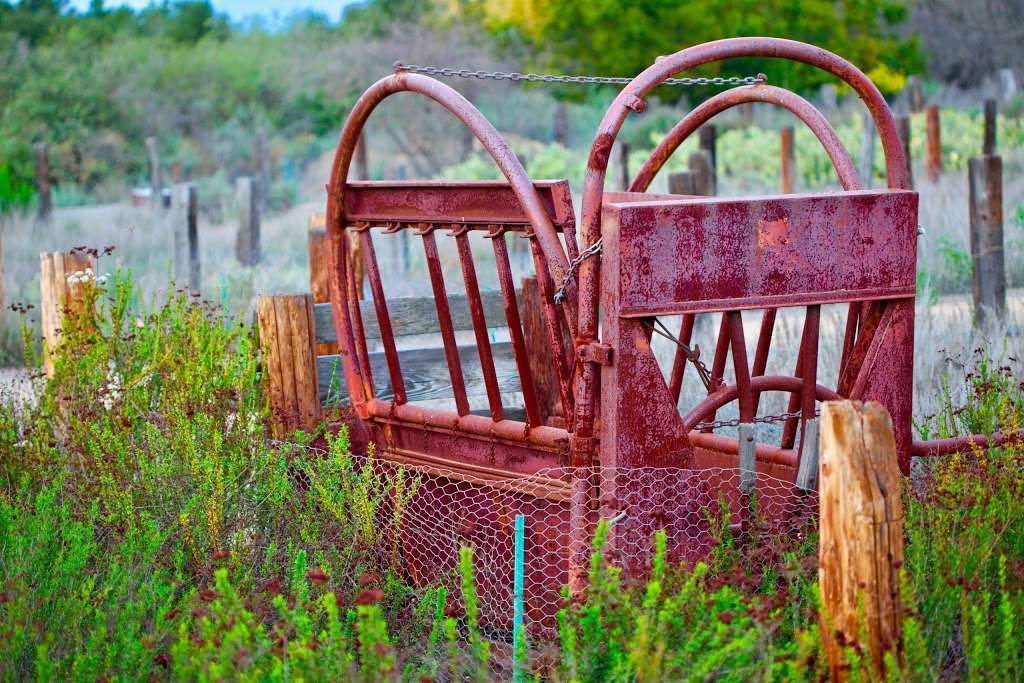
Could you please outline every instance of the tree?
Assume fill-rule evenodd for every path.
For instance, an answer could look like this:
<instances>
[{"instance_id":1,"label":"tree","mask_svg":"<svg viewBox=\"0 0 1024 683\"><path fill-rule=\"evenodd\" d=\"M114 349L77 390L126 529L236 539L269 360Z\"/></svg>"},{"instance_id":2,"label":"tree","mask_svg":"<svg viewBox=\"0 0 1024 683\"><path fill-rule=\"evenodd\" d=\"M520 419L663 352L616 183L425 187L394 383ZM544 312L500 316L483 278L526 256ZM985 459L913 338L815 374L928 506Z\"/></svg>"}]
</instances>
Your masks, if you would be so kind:
<instances>
[{"instance_id":1,"label":"tree","mask_svg":"<svg viewBox=\"0 0 1024 683\"><path fill-rule=\"evenodd\" d=\"M541 6L532 28L523 30L539 49L540 58L534 66L559 71L632 77L654 62L656 58L702 42L734 36L778 36L810 42L840 54L866 71L879 69L898 74L916 73L924 67L915 38L902 38L896 30L907 18L906 4L897 0L705 0L699 3L674 0L565 0ZM810 67L775 60L741 59L722 64L707 65L698 70L701 75L751 75L764 71L771 83L804 92L835 79ZM680 90L665 91L664 97L678 97Z\"/></svg>"}]
</instances>

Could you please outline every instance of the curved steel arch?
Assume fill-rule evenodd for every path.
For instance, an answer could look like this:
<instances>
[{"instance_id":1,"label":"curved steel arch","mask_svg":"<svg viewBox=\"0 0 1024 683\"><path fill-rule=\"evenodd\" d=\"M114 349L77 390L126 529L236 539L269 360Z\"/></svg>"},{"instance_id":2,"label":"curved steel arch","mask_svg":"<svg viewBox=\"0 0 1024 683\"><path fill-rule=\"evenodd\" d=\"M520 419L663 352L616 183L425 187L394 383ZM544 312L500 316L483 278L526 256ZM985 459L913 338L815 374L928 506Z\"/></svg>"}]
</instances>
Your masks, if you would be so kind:
<instances>
[{"instance_id":1,"label":"curved steel arch","mask_svg":"<svg viewBox=\"0 0 1024 683\"><path fill-rule=\"evenodd\" d=\"M668 132L638 172L629 189L635 192L644 192L662 167L681 144L702 125L718 114L732 107L751 102L775 104L789 111L802 121L815 135L827 153L836 171L844 190L862 189L862 183L851 157L827 119L807 100L787 90L769 85L740 86L723 92L707 100L691 111Z\"/></svg>"},{"instance_id":2,"label":"curved steel arch","mask_svg":"<svg viewBox=\"0 0 1024 683\"><path fill-rule=\"evenodd\" d=\"M616 138L629 113L644 111L643 98L656 86L679 72L705 64L740 57L765 57L787 59L811 65L837 76L852 87L865 103L873 117L884 148L889 188L903 189L906 183L906 165L896 124L881 93L865 74L850 62L829 51L798 41L767 37L744 37L719 40L687 48L658 60L634 78L619 94L606 111L594 139L588 159L582 201L582 250L591 247L601 236L601 212L608 160ZM594 442L592 438L596 411L594 405L599 369L595 363L584 363L577 380L574 462L586 462L592 457ZM600 254L582 262L579 271L579 318L577 344L582 347L597 340L599 290Z\"/></svg>"},{"instance_id":3,"label":"curved steel arch","mask_svg":"<svg viewBox=\"0 0 1024 683\"><path fill-rule=\"evenodd\" d=\"M330 272L328 277L334 320L346 378L353 404L363 413L367 397L360 368L356 361L354 341L349 313L350 295L348 284L348 246L344 236L344 196L349 170L361 132L373 111L386 98L400 92L415 92L435 101L464 124L482 144L506 178L529 218L539 246L555 282L560 283L566 278L568 262L554 227L526 171L504 138L476 107L454 89L432 78L422 75L399 72L381 79L369 87L358 99L344 124L334 158L327 190L326 223L329 241L327 253ZM573 329L576 321L576 287L569 287L564 311Z\"/></svg>"}]
</instances>

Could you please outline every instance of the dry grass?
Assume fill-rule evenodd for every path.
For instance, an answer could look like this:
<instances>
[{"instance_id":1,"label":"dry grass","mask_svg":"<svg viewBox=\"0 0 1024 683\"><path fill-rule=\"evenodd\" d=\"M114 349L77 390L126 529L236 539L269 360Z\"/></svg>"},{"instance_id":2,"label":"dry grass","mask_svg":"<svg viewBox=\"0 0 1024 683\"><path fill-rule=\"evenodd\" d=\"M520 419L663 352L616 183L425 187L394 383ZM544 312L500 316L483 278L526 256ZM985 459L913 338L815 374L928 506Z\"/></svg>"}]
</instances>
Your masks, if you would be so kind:
<instances>
[{"instance_id":1,"label":"dry grass","mask_svg":"<svg viewBox=\"0 0 1024 683\"><path fill-rule=\"evenodd\" d=\"M9 218L4 228L6 302L38 303L38 255L40 251L63 250L79 245L116 247L114 254L101 260L100 273L118 268L130 269L147 299L161 296L173 275L173 211L113 205L58 210L51 225L41 225L28 216ZM302 185L307 189L299 204L285 212L264 218L262 228L263 261L257 268L241 268L234 257L235 222L213 225L201 220L202 290L205 295L246 316L257 292L308 290L306 228L309 215L323 208L327 164L312 164ZM1021 329L1024 301L1019 292L1012 292L1009 319L984 334L972 329L968 297L933 297L934 287L925 286L918 299L915 371L917 415L927 415L935 411L945 371L968 362L973 348L984 347L1000 358L1021 353L1021 338L1009 332ZM948 173L936 185L922 180L923 173L918 169L921 223L927 232L919 241L919 271L927 273L934 284L948 290L951 283L967 284L959 273L950 273L955 258L950 250L968 251L966 180L963 173ZM379 240L378 251L389 297L431 293L417 238L408 236L405 246L398 237ZM1024 285L1024 228L1015 221L1016 206L1024 203L1024 178L1020 154L1007 159L1005 187L1007 272L1011 285ZM768 373L792 374L803 314L796 309L778 317ZM825 384L835 383L845 310L829 310L823 316L819 375ZM5 309L0 350L0 365L17 364L20 343L17 314ZM474 237L482 288L497 288L489 245ZM457 258L449 240L440 239L440 245L450 291L463 289ZM718 321L710 321L698 327L696 339L709 363ZM683 407L693 404L703 393L691 372L684 389ZM753 312L746 314L749 351L752 355L760 317ZM654 346L663 367L670 368L672 350L668 341L658 339ZM762 409L771 413L784 410L784 397L765 395ZM524 256L516 261L517 277L528 274L532 267ZM727 180L722 193L738 195L758 189L730 187Z\"/></svg>"}]
</instances>

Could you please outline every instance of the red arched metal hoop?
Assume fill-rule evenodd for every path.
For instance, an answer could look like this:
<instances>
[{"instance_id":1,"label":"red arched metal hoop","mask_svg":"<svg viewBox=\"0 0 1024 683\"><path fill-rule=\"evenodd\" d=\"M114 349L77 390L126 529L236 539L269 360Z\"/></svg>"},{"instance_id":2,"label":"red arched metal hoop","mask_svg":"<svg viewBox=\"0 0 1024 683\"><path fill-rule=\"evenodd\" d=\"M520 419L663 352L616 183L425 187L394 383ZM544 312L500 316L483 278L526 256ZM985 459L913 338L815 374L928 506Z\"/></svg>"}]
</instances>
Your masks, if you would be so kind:
<instances>
[{"instance_id":1,"label":"red arched metal hoop","mask_svg":"<svg viewBox=\"0 0 1024 683\"><path fill-rule=\"evenodd\" d=\"M630 187L630 191L645 192L662 167L682 143L703 124L718 114L732 107L745 103L754 102L774 104L788 110L806 124L819 140L829 157L845 190L862 189L862 184L852 159L836 133L825 117L807 100L787 90L769 85L754 85L735 88L718 94L702 103L690 112L665 136L637 174Z\"/></svg>"},{"instance_id":2,"label":"red arched metal hoop","mask_svg":"<svg viewBox=\"0 0 1024 683\"><path fill-rule=\"evenodd\" d=\"M349 314L348 247L344 235L344 197L350 165L361 133L370 115L385 98L400 92L415 92L435 101L462 122L482 144L507 179L530 220L536 238L555 283L562 283L566 276L568 262L554 227L527 173L505 139L483 115L466 98L450 87L430 77L402 72L380 79L366 90L355 104L344 124L334 159L327 191L326 221L328 236L329 285L334 319L346 378L353 404L361 410L367 399L361 374L355 355L355 346ZM570 283L565 310L568 319L574 323L576 312L576 293L574 283Z\"/></svg>"},{"instance_id":3,"label":"red arched metal hoop","mask_svg":"<svg viewBox=\"0 0 1024 683\"><path fill-rule=\"evenodd\" d=\"M770 37L747 37L719 40L691 47L660 59L637 76L621 91L605 113L594 139L588 159L582 201L582 248L590 247L600 238L603 195L609 157L616 138L630 111L642 111L644 97L655 87L675 74L704 64L740 57L765 57L787 59L814 66L834 75L849 84L864 101L874 119L885 153L888 183L891 188L905 188L906 165L897 128L882 94L866 75L851 63L831 52L802 42ZM577 382L574 462L584 462L592 457L593 425L596 414L594 405L599 367L593 363L584 363ZM585 346L597 340L599 291L600 255L584 260L579 270L579 319L577 343Z\"/></svg>"}]
</instances>

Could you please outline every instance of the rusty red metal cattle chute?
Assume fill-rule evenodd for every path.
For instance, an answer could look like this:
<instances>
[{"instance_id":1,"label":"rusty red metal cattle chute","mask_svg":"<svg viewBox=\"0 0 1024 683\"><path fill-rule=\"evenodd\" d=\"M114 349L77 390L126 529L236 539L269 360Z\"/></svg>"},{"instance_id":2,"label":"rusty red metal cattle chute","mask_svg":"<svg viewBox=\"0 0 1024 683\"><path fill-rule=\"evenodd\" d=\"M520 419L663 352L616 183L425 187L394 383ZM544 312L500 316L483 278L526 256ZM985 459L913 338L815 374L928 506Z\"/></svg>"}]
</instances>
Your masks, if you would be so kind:
<instances>
[{"instance_id":1,"label":"rusty red metal cattle chute","mask_svg":"<svg viewBox=\"0 0 1024 683\"><path fill-rule=\"evenodd\" d=\"M513 482L556 467L572 474L544 489L547 514L559 514L554 554L572 591L583 586L587 545L597 520L617 517L616 501L637 497L626 480L594 473L629 469L737 467L738 438L716 431L718 412L736 403L736 425L770 421L760 413L764 394L778 391L789 397L778 444L756 444L757 471L793 482L804 447L803 431L819 401L840 398L879 400L892 414L902 469L908 471L911 456L948 452L968 441L911 442L911 412L918 195L906 190L906 165L895 122L881 93L860 70L836 55L811 45L774 38L737 38L699 45L660 59L623 88L602 119L589 154L582 201L580 246L567 182L533 182L505 140L468 100L433 78L400 71L373 84L356 103L343 128L328 187L327 215L331 303L346 385L358 418L383 461L416 466L436 479ZM849 84L871 111L884 148L889 189L864 190L849 155L824 116L798 95L762 83L724 91L695 108L672 129L639 171L629 192L604 192L607 164L617 135L628 114L644 110L643 97L675 74L707 63L740 57L767 57L794 60L825 70ZM746 198L694 197L644 194L660 168L686 138L716 114L744 102L767 102L787 109L808 126L827 151L843 188L842 192ZM431 98L464 124L497 164L508 183L442 181L348 182L349 166L364 125L379 102L401 91ZM398 233L419 237L433 297L451 396L445 405L412 400L375 250L375 238ZM507 241L510 236L527 239L540 297L543 335L525 334ZM438 247L453 239L475 347L460 346ZM793 374L766 374L778 317L803 313L802 328ZM823 383L818 369L823 307L846 307L835 382ZM477 261L468 238L476 231L488 239L502 301L500 325L485 313ZM660 367L650 345L661 316L680 317L679 334L664 334L678 344L670 370ZM698 315L721 318L710 369L690 345ZM707 394L683 414L678 408L690 363L698 369ZM362 259L373 300L372 326L358 305L352 258ZM464 368L468 357L479 358L483 406L474 409ZM743 312L763 311L752 359L748 358ZM499 377L499 351L508 353L507 379L515 384L521 405L511 405ZM373 377L370 340L380 345L387 377ZM407 555L417 577L431 574L413 543ZM547 366L537 366L537 345L551 349ZM507 329L508 342L491 342L489 329ZM546 377L553 396L541 395L539 375ZM525 496L512 506L527 510L533 503ZM345 232L354 234L360 253L356 256Z\"/></svg>"}]
</instances>

